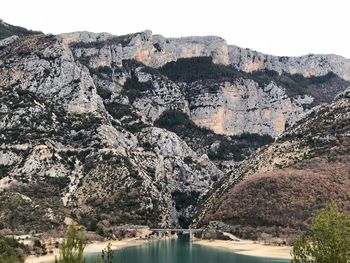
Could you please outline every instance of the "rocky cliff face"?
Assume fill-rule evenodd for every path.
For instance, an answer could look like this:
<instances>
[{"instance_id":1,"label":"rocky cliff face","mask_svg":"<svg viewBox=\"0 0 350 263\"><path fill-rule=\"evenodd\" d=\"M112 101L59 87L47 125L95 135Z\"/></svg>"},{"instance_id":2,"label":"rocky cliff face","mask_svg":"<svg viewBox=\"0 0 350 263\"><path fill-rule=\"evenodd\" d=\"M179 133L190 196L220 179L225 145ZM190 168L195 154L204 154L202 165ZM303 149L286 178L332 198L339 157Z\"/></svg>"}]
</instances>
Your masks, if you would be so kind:
<instances>
[{"instance_id":1,"label":"rocky cliff face","mask_svg":"<svg viewBox=\"0 0 350 263\"><path fill-rule=\"evenodd\" d=\"M124 36L116 36L101 34L92 34L83 32L79 33L65 34L61 35L63 41L68 44L72 44L78 56L82 55L86 56L95 57L91 63L92 67L96 67L114 64L121 66L123 60L129 60L133 59L146 65L152 67L160 67L171 61L175 61L180 58L185 58L209 56L212 57L215 63L224 64L229 63L227 42L223 39L218 37L195 37L173 38L165 38L160 35L153 35L150 30L138 33Z\"/></svg>"},{"instance_id":2,"label":"rocky cliff face","mask_svg":"<svg viewBox=\"0 0 350 263\"><path fill-rule=\"evenodd\" d=\"M238 69L247 72L259 71L265 69L275 71L281 74L284 72L291 74L300 74L305 77L326 75L327 73L332 72L346 80L350 80L350 60L340 56L334 55L317 55L311 54L299 57L281 57L263 54L249 49L243 49L234 45L229 47L229 63Z\"/></svg>"},{"instance_id":3,"label":"rocky cliff face","mask_svg":"<svg viewBox=\"0 0 350 263\"><path fill-rule=\"evenodd\" d=\"M212 36L202 37L166 38L160 35L153 35L151 31L147 31L125 36L117 37L106 34L96 34L84 32L65 34L61 36L66 43L76 43L75 47L86 48L90 47L89 55L96 57L94 63L95 67L107 65L113 62L120 66L123 59L134 59L146 65L153 67L159 67L164 65L169 62L178 60L180 58L185 58L209 56L213 58L213 62L218 64L231 65L235 68L247 72L252 72L266 69L278 72L280 74L284 72L291 74L300 74L306 77L327 75L325 74L332 72L346 80L350 80L350 60L336 55L309 55L298 57L282 57L267 55L248 49L241 48L233 45L228 45L224 39ZM95 51L98 45L104 46L97 52Z\"/></svg>"},{"instance_id":4,"label":"rocky cliff face","mask_svg":"<svg viewBox=\"0 0 350 263\"><path fill-rule=\"evenodd\" d=\"M293 100L287 96L284 90L272 82L264 87L259 87L258 83L251 80L241 79L236 81L211 82L197 83L191 86L192 90L199 90L195 100L191 100L189 105L191 118L197 125L208 128L217 134L234 135L245 133L268 134L274 137L282 133L286 127L294 123L304 115L303 101ZM208 93L204 91L215 85L218 87L216 93Z\"/></svg>"},{"instance_id":5,"label":"rocky cliff face","mask_svg":"<svg viewBox=\"0 0 350 263\"><path fill-rule=\"evenodd\" d=\"M123 61L133 59L146 65L162 69L164 65L168 69L166 63L174 61L179 61L184 58L203 57L211 57L213 62L219 64L228 66L220 68L222 74L214 76L214 81L200 81L193 84L193 79L186 81L187 85L173 79L177 83L169 83L166 79L144 74L137 73L139 79L143 82L150 81L168 83L167 85L161 85L151 94L152 99L141 98L135 105L142 112L146 112L153 121L170 105L178 107L189 114L190 118L197 124L220 134L231 135L238 135L244 133L268 134L272 136L277 136L303 116L313 101L322 102L317 100L318 94L331 87L336 87L340 90L330 92L334 95L344 89L350 84L345 81L348 77L339 73L338 68L347 73L349 63L344 59L338 58L338 65L332 57L321 60L311 57L307 60L290 58L293 63L288 60L272 57L266 65L254 68L249 68L248 63L254 63L254 56L249 53L241 52L239 56L229 48L223 39L215 37L195 37L175 39L166 39L158 35L152 35L149 30L138 34L117 37L104 34L79 33L67 34L61 36L63 43L71 47L74 55L78 60L94 69L101 69L105 67L115 70L122 66ZM314 78L325 75L330 72L339 80L335 83L322 86L328 79L316 79L316 84L304 77ZM256 70L272 70L278 74L271 78L264 77L272 73L266 72L264 76L248 74L242 74ZM184 97L179 88L183 90L198 90L196 99ZM237 74L227 79L226 71L234 71L242 73L241 79L237 80ZM294 79L290 80L288 76L279 76L283 74L300 74L298 80ZM305 90L301 91L300 86L304 85L300 78L309 81ZM150 103L154 96L161 95L156 104ZM290 63L299 65L298 70L291 70ZM204 75L194 80L208 79ZM123 77L119 77L119 83L122 87ZM289 88L290 82L297 87ZM177 71L181 63L177 66L173 66ZM197 63L193 63L192 67L198 67ZM202 61L212 67L207 61ZM200 90L206 90L201 94Z\"/></svg>"},{"instance_id":6,"label":"rocky cliff face","mask_svg":"<svg viewBox=\"0 0 350 263\"><path fill-rule=\"evenodd\" d=\"M308 78L298 75L291 75L278 69L251 72L233 59L232 50L223 39L216 37L194 37L171 39L145 32L122 36L82 32L59 35L12 36L0 41L0 178L1 200L9 200L0 204L0 217L5 224L2 228L22 231L35 230L40 231L60 227L65 216L71 216L91 230L108 231L122 223L146 224L152 226L187 226L193 217L197 206L221 178L226 177L233 183L232 169L242 169L239 163L306 115L311 108L325 102L329 102L350 85L338 71L319 77L321 71ZM296 157L304 154L293 150ZM346 61L338 68L346 67Z\"/></svg>"}]
</instances>

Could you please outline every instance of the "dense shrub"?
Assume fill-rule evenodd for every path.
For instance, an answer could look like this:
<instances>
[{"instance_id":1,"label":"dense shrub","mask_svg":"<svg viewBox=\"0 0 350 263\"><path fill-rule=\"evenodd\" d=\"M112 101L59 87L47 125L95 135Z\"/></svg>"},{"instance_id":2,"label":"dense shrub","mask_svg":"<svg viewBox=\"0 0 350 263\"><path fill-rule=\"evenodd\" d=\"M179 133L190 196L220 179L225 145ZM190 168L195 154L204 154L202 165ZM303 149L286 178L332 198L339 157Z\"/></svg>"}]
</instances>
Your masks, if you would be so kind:
<instances>
[{"instance_id":1,"label":"dense shrub","mask_svg":"<svg viewBox=\"0 0 350 263\"><path fill-rule=\"evenodd\" d=\"M111 67L107 66L101 66L96 69L102 74L111 75L113 71Z\"/></svg>"},{"instance_id":2,"label":"dense shrub","mask_svg":"<svg viewBox=\"0 0 350 263\"><path fill-rule=\"evenodd\" d=\"M137 77L135 76L130 77L132 78L128 78L124 84L123 91L122 89L122 94L128 96L129 99L132 104L136 99L137 99L142 97L144 93L153 89L153 86L151 82L139 82Z\"/></svg>"},{"instance_id":3,"label":"dense shrub","mask_svg":"<svg viewBox=\"0 0 350 263\"><path fill-rule=\"evenodd\" d=\"M127 116L132 116L134 115L132 111L132 109L130 105L121 104L116 102L112 102L110 103L105 103L105 107L106 109L112 117L119 120L124 117Z\"/></svg>"},{"instance_id":4,"label":"dense shrub","mask_svg":"<svg viewBox=\"0 0 350 263\"><path fill-rule=\"evenodd\" d=\"M191 121L186 113L176 110L165 110L161 115L154 123L155 126L169 129L174 128L179 125L193 125L195 124Z\"/></svg>"},{"instance_id":5,"label":"dense shrub","mask_svg":"<svg viewBox=\"0 0 350 263\"><path fill-rule=\"evenodd\" d=\"M9 168L2 164L0 166L0 179L1 179L7 176L7 174L9 170Z\"/></svg>"},{"instance_id":6,"label":"dense shrub","mask_svg":"<svg viewBox=\"0 0 350 263\"><path fill-rule=\"evenodd\" d=\"M228 159L232 158L238 160L243 159L243 154L244 154L239 144L233 143L227 140L222 140L219 145L218 149L214 151L210 151L207 156L211 159L217 159L221 160Z\"/></svg>"},{"instance_id":7,"label":"dense shrub","mask_svg":"<svg viewBox=\"0 0 350 263\"><path fill-rule=\"evenodd\" d=\"M260 146L262 146L273 142L274 140L270 135L264 134L262 135L254 133L243 133L243 134L235 136L232 137L239 140L244 140L252 144L256 144Z\"/></svg>"},{"instance_id":8,"label":"dense shrub","mask_svg":"<svg viewBox=\"0 0 350 263\"><path fill-rule=\"evenodd\" d=\"M0 214L2 214L2 224L1 228L5 228L21 232L40 232L47 231L54 228L58 229L63 221L63 216L64 212L60 209L62 204L60 186L55 185L56 181L50 181L46 182L42 182L28 186L22 186L14 187L10 190L4 191L0 193ZM49 208L55 216L52 220L47 218L48 210Z\"/></svg>"},{"instance_id":9,"label":"dense shrub","mask_svg":"<svg viewBox=\"0 0 350 263\"><path fill-rule=\"evenodd\" d=\"M28 249L26 246L12 238L2 237L0 235L0 262L5 263L12 263L14 262L19 263L24 262L24 258L27 253L28 253Z\"/></svg>"},{"instance_id":10,"label":"dense shrub","mask_svg":"<svg viewBox=\"0 0 350 263\"><path fill-rule=\"evenodd\" d=\"M240 72L231 67L226 66L218 64L214 64L211 57L195 57L191 58L181 58L174 62L170 62L158 69L161 74L166 75L170 79L174 81L192 82L197 80L208 79L233 78L244 76Z\"/></svg>"},{"instance_id":11,"label":"dense shrub","mask_svg":"<svg viewBox=\"0 0 350 263\"><path fill-rule=\"evenodd\" d=\"M125 59L127 60L122 60L122 66L125 71L129 73L134 73L137 68L141 69L142 72L148 73L154 75L160 75L160 72L155 68L150 67L134 59Z\"/></svg>"}]
</instances>

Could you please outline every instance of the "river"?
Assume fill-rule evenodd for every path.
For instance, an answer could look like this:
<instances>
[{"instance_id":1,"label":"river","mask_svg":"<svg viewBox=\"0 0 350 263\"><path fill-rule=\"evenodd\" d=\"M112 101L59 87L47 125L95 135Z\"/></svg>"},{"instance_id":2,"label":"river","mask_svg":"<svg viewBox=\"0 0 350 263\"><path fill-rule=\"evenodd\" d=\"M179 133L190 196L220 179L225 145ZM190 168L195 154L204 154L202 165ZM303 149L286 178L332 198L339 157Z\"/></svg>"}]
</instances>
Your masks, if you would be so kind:
<instances>
[{"instance_id":1,"label":"river","mask_svg":"<svg viewBox=\"0 0 350 263\"><path fill-rule=\"evenodd\" d=\"M240 255L228 250L216 248L212 248L191 243L186 236L181 236L177 239L164 240L151 242L143 245L128 247L114 252L115 263L125 262L130 263L289 263L291 260L263 258ZM87 257L89 263L94 262L98 254L89 254Z\"/></svg>"}]
</instances>

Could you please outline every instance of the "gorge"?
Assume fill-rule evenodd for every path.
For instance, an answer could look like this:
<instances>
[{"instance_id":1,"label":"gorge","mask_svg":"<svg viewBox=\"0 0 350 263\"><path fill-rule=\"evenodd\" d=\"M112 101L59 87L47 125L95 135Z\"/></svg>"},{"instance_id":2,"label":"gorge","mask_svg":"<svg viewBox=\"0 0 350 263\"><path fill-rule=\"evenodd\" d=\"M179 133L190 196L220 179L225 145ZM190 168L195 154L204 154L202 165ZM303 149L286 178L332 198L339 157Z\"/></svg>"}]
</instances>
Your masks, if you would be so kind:
<instances>
[{"instance_id":1,"label":"gorge","mask_svg":"<svg viewBox=\"0 0 350 263\"><path fill-rule=\"evenodd\" d=\"M173 227L200 227L208 229L208 238L220 237L216 230L228 232L243 238L254 239L277 239L289 244L293 236L308 227L311 215L332 198L342 210L350 211L349 191L350 81L350 60L336 55L308 55L300 57L277 57L227 44L223 38L211 36L200 37L166 38L147 31L117 37L107 33L78 32L56 35L48 35L12 26L0 21L0 221L0 233L5 234L41 233L54 230L63 231L67 217L102 236L115 238L120 225L128 224L162 228Z\"/></svg>"}]
</instances>

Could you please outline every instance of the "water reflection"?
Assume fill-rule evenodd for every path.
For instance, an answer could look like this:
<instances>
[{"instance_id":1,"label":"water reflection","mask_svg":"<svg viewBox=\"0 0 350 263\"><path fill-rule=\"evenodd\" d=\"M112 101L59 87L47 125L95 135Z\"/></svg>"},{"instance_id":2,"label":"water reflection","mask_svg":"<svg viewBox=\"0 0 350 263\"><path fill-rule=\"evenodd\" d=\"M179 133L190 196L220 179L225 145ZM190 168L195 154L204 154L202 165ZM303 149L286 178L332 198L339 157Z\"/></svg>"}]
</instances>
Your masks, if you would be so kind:
<instances>
[{"instance_id":1,"label":"water reflection","mask_svg":"<svg viewBox=\"0 0 350 263\"><path fill-rule=\"evenodd\" d=\"M180 236L178 239L165 240L152 242L148 244L125 248L115 252L115 262L126 261L129 263L227 263L284 263L291 262L288 260L263 258L240 255L224 249L218 249L192 244L188 239L188 235ZM98 254L90 254L88 258L91 263L95 260Z\"/></svg>"}]
</instances>

